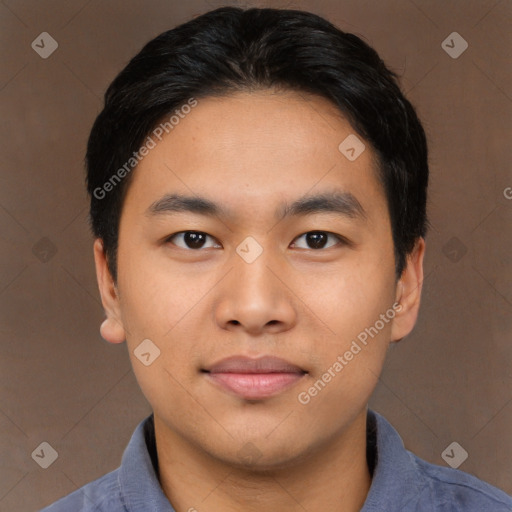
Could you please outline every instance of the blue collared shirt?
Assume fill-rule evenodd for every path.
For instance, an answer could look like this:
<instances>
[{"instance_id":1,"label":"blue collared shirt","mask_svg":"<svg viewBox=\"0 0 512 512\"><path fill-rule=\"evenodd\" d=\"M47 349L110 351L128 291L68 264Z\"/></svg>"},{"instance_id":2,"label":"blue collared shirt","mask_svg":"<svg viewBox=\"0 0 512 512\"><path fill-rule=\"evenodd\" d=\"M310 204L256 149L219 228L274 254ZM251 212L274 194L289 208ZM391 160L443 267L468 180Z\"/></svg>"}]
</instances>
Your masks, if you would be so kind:
<instances>
[{"instance_id":1,"label":"blue collared shirt","mask_svg":"<svg viewBox=\"0 0 512 512\"><path fill-rule=\"evenodd\" d=\"M384 417L372 410L368 410L367 421L367 458L372 479L371 487L361 512L512 512L512 496L462 471L431 464L419 458L405 448L398 433ZM176 512L163 492L159 483L156 447L152 414L137 426L125 451L119 468L86 485L39 512Z\"/></svg>"}]
</instances>

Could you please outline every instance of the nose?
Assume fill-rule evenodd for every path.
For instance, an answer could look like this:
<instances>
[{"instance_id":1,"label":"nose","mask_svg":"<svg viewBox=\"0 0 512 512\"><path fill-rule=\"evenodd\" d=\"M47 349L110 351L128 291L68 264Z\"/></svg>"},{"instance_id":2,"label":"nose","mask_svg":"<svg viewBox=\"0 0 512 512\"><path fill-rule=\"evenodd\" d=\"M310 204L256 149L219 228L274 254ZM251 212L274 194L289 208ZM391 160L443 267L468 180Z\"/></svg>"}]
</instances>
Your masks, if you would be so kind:
<instances>
[{"instance_id":1,"label":"nose","mask_svg":"<svg viewBox=\"0 0 512 512\"><path fill-rule=\"evenodd\" d=\"M255 261L248 263L235 253L233 257L234 267L222 281L218 291L220 297L216 305L215 317L218 324L221 328L234 331L240 330L252 335L281 332L292 328L296 324L297 316L295 305L296 298L286 282L286 276L283 268L284 262L280 267L274 259L269 258L269 251L264 251Z\"/></svg>"}]
</instances>

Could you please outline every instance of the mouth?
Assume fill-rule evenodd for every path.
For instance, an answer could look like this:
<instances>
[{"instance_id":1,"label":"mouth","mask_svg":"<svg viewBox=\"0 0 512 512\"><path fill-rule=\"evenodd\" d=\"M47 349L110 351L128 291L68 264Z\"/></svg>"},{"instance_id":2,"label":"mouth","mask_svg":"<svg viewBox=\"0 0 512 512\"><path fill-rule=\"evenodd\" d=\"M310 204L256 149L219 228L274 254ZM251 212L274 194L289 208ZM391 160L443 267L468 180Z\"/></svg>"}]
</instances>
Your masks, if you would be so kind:
<instances>
[{"instance_id":1,"label":"mouth","mask_svg":"<svg viewBox=\"0 0 512 512\"><path fill-rule=\"evenodd\" d=\"M303 378L308 372L289 362L279 358L268 356L253 359L243 356L234 356L220 361L208 368L201 370L212 384L225 391L247 400L257 400L271 397L291 387Z\"/></svg>"}]
</instances>

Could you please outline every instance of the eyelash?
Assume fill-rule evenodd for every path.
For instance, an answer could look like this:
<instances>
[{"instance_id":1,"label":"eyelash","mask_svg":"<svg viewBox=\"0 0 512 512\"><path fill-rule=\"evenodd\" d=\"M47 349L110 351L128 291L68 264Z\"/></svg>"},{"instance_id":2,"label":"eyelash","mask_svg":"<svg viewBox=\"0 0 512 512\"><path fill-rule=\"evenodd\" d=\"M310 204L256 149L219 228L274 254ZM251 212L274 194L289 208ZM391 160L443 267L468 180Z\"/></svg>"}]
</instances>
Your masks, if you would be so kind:
<instances>
[{"instance_id":1,"label":"eyelash","mask_svg":"<svg viewBox=\"0 0 512 512\"><path fill-rule=\"evenodd\" d=\"M334 233L328 231L316 230L312 230L304 233L298 236L295 240L309 234L315 233L326 234L337 239L339 244L334 244L325 248L323 247L319 249L309 248L301 248L302 250L306 250L319 251L329 249L338 245L349 245L349 242L343 237ZM170 241L175 237L179 235L183 235L187 233L193 233L197 234L204 235L213 239L215 238L205 232L189 230L175 233L171 235L165 239L165 243L173 243L173 245L177 245ZM204 248L195 249L187 247L187 248L177 246L185 250L195 251L199 251Z\"/></svg>"}]
</instances>

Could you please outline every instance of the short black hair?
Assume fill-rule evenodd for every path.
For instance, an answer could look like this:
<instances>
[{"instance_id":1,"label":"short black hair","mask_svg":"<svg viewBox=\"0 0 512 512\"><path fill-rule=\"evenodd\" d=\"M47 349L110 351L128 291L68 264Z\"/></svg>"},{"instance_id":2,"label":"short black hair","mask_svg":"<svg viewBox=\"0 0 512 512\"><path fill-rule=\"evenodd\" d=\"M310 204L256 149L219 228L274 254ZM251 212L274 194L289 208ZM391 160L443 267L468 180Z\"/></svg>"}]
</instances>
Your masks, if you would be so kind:
<instances>
[{"instance_id":1,"label":"short black hair","mask_svg":"<svg viewBox=\"0 0 512 512\"><path fill-rule=\"evenodd\" d=\"M106 91L103 109L95 120L88 142L86 156L87 186L90 197L90 225L94 236L102 239L109 270L116 284L118 235L123 202L138 160L134 155L162 119L193 101L211 96L227 96L236 92L271 88L308 93L330 100L364 140L371 145L378 158L378 177L385 191L393 235L396 277L401 277L407 258L419 237L425 237L428 223L426 209L428 178L427 142L424 130L413 107L400 90L397 74L388 69L375 50L356 35L342 31L324 18L309 12L288 9L223 7L208 12L161 34L147 43L116 77Z\"/></svg>"}]
</instances>

